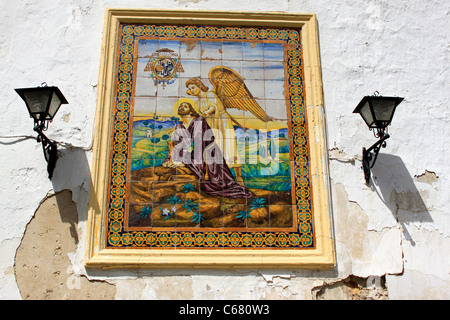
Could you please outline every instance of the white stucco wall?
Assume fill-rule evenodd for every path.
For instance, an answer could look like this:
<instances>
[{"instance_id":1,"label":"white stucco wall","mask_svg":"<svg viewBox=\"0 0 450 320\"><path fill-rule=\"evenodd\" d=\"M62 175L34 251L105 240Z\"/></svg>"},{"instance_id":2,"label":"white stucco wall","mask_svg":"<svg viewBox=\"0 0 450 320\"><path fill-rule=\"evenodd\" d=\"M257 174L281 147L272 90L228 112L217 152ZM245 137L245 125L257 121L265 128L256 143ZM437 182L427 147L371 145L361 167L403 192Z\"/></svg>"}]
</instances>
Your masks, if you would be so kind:
<instances>
[{"instance_id":1,"label":"white stucco wall","mask_svg":"<svg viewBox=\"0 0 450 320\"><path fill-rule=\"evenodd\" d=\"M450 217L449 180L450 110L449 106L450 70L450 6L447 0L407 1L368 0L363 1L283 0L148 0L95 0L9 1L1 0L0 5L0 100L3 106L0 121L0 161L1 165L0 195L0 299L21 299L14 273L14 259L27 225L46 194L68 189L72 191L79 215L80 244L70 257L76 275L86 274L83 264L86 230L86 215L89 193L89 166L91 154L104 9L110 7L252 11L275 11L318 14L319 30L333 208L333 227L336 239L337 267L330 271L320 271L295 269L277 270L155 270L118 272L108 271L87 274L90 279L105 279L116 286L116 299L143 298L247 299L278 298L313 299L313 288L340 281L352 275L363 278L385 275L388 294L390 299L450 299ZM46 165L40 145L30 137L35 135L25 106L13 88L38 86L43 82L60 87L70 104L62 106L48 131L49 138L64 143L53 181L47 180ZM376 89L383 95L404 96L405 100L397 109L390 131L391 137L373 169L376 183L371 189L365 185L361 168L361 149L374 143L375 139L358 115L351 113L363 95L371 95ZM164 287L174 285L185 289L168 292Z\"/></svg>"}]
</instances>

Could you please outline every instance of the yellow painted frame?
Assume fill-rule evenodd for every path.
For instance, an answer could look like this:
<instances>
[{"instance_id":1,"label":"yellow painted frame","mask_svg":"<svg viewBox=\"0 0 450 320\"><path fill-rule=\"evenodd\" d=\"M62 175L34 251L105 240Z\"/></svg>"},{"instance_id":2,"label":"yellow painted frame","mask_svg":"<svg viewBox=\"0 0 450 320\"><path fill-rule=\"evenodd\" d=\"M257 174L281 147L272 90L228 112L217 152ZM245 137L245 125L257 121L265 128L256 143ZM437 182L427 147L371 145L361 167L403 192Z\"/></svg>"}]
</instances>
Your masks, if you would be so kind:
<instances>
[{"instance_id":1,"label":"yellow painted frame","mask_svg":"<svg viewBox=\"0 0 450 320\"><path fill-rule=\"evenodd\" d=\"M95 136L93 152L90 197L87 230L87 246L85 260L85 267L100 268L192 267L204 268L283 267L313 268L330 268L335 266L334 238L332 232L330 192L328 169L328 160L323 103L323 96L319 50L317 20L314 14L263 13L175 10L117 9L106 9L98 87L97 107L95 125ZM278 250L264 249L242 250L215 250L209 249L169 250L115 249L105 248L105 220L107 212L107 190L109 155L109 148L111 141L112 111L114 107L114 94L115 72L118 53L116 48L119 40L119 28L121 23L157 23L234 26L287 27L302 29L302 38L304 70L305 98L307 109L311 170L311 186L313 195L314 221L316 244L315 249L301 250Z\"/></svg>"}]
</instances>

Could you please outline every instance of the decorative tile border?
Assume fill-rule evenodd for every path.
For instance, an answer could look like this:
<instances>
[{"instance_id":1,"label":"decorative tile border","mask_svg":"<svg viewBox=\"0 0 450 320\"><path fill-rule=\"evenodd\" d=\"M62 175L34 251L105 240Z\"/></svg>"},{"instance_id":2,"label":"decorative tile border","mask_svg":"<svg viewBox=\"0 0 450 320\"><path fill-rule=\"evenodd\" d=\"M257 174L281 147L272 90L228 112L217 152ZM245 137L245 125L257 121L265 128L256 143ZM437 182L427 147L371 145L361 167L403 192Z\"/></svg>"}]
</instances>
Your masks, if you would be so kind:
<instances>
[{"instance_id":1,"label":"decorative tile border","mask_svg":"<svg viewBox=\"0 0 450 320\"><path fill-rule=\"evenodd\" d=\"M313 216L311 204L311 189L309 175L309 162L305 105L303 93L303 74L300 30L288 29L281 29L193 26L123 24L121 28L117 76L111 159L107 247L187 248L234 248L238 247L249 248L314 248L314 239ZM175 232L155 231L146 231L130 232L124 231L124 217L126 202L127 163L129 150L129 133L133 96L133 68L136 40L140 38L154 36L162 38L179 39L193 38L254 41L276 40L284 42L287 49L288 101L290 105L291 132L293 139L293 189L296 199L295 207L297 215L295 232L276 231L272 232L259 232L253 231L229 232L225 231L205 232L200 230L193 232L179 231Z\"/></svg>"}]
</instances>

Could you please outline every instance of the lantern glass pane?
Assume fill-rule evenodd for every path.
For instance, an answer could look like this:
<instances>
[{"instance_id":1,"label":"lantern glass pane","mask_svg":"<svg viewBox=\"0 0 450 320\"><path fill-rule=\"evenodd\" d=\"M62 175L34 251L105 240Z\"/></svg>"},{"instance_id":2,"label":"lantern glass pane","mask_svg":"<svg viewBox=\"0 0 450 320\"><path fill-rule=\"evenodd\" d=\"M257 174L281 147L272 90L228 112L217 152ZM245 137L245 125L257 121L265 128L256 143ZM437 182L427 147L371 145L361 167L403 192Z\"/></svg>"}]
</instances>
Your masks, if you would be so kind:
<instances>
[{"instance_id":1,"label":"lantern glass pane","mask_svg":"<svg viewBox=\"0 0 450 320\"><path fill-rule=\"evenodd\" d=\"M374 99L373 101L372 99L372 104L374 112L375 117L377 122L385 126L386 126L390 123L395 107L395 101L390 100L378 99Z\"/></svg>"},{"instance_id":2,"label":"lantern glass pane","mask_svg":"<svg viewBox=\"0 0 450 320\"><path fill-rule=\"evenodd\" d=\"M369 101L366 101L365 103L359 111L364 120L369 127L374 123L374 119L371 111Z\"/></svg>"},{"instance_id":3,"label":"lantern glass pane","mask_svg":"<svg viewBox=\"0 0 450 320\"><path fill-rule=\"evenodd\" d=\"M52 98L48 113L47 118L49 120L53 119L53 118L61 104L61 101L56 92L53 92Z\"/></svg>"},{"instance_id":4,"label":"lantern glass pane","mask_svg":"<svg viewBox=\"0 0 450 320\"><path fill-rule=\"evenodd\" d=\"M51 93L51 89L47 89L49 90L28 91L23 93L24 97L25 100L30 113L33 117L38 119L41 118L37 115L45 113L48 105L49 97Z\"/></svg>"}]
</instances>

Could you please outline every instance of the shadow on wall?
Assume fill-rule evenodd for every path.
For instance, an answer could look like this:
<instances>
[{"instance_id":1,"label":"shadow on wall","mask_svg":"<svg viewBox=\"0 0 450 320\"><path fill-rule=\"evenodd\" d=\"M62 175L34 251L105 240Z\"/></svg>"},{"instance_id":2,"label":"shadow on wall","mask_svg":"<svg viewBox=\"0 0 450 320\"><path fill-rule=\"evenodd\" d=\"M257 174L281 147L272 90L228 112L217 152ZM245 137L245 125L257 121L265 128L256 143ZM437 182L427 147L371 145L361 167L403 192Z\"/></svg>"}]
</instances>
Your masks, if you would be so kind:
<instances>
[{"instance_id":1,"label":"shadow on wall","mask_svg":"<svg viewBox=\"0 0 450 320\"><path fill-rule=\"evenodd\" d=\"M396 219L402 227L405 238L414 246L415 243L407 229L408 223L421 222L433 222L432 218L429 212L425 202L421 194L417 188L411 175L400 157L392 155L380 153L373 169L372 167L372 182L371 187L390 210Z\"/></svg>"},{"instance_id":2,"label":"shadow on wall","mask_svg":"<svg viewBox=\"0 0 450 320\"><path fill-rule=\"evenodd\" d=\"M72 193L72 200L76 203L78 214L78 222L87 221L89 206L89 198L91 183L91 176L88 158L89 152L82 148L68 148L60 147L58 150L59 156L52 180L53 187L62 221L73 225L71 232L77 245L79 241L75 224L70 217L66 217L65 205L66 201L60 193L64 190L70 190Z\"/></svg>"}]
</instances>

